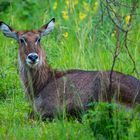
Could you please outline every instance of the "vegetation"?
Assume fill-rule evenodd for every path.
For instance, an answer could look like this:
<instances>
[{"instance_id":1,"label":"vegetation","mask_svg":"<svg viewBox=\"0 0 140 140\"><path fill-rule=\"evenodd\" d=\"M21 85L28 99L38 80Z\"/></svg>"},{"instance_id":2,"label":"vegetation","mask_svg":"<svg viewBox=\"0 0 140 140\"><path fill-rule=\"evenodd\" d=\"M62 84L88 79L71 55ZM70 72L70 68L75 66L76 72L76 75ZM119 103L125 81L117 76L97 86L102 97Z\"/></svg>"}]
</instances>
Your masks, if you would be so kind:
<instances>
[{"instance_id":1,"label":"vegetation","mask_svg":"<svg viewBox=\"0 0 140 140\"><path fill-rule=\"evenodd\" d=\"M38 28L47 22L54 16L56 19L56 26L53 32L42 40L42 44L46 50L48 63L54 68L59 69L73 69L96 70L116 70L139 78L140 66L140 44L140 13L139 0L118 0L114 1L104 0L53 0L49 1L39 0L26 0L22 1L18 0L11 1L0 0L0 19L18 30ZM17 56L18 52L18 44L14 40L5 38L0 32L0 127L0 139L22 139L33 139L64 140L68 139L73 140L89 140L91 139L106 140L118 139L123 140L140 140L140 122L139 113L140 109L139 106L133 109L123 107L114 103L111 104L107 103L95 103L91 104L91 108L82 118L82 122L78 122L77 120L67 120L67 118L55 119L51 122L43 122L40 120L32 120L28 119L28 113L30 109L29 105L25 98L23 89L18 72ZM110 117L109 107L113 110Z\"/></svg>"}]
</instances>

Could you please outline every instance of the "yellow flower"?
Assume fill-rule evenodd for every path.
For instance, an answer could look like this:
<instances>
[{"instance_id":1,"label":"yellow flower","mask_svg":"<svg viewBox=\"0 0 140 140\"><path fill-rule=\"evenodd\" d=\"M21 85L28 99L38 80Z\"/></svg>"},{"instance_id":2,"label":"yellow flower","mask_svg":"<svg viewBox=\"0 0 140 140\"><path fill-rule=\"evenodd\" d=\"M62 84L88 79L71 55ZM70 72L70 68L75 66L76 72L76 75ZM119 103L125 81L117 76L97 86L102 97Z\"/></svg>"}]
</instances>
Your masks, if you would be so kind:
<instances>
[{"instance_id":1,"label":"yellow flower","mask_svg":"<svg viewBox=\"0 0 140 140\"><path fill-rule=\"evenodd\" d=\"M127 25L130 21L131 17L131 16L129 15L125 17L125 21Z\"/></svg>"},{"instance_id":2,"label":"yellow flower","mask_svg":"<svg viewBox=\"0 0 140 140\"><path fill-rule=\"evenodd\" d=\"M62 11L62 17L66 20L68 20L69 16L68 18L68 12L66 11Z\"/></svg>"},{"instance_id":3,"label":"yellow flower","mask_svg":"<svg viewBox=\"0 0 140 140\"><path fill-rule=\"evenodd\" d=\"M53 6L53 10L56 10L57 6L57 2L55 2Z\"/></svg>"},{"instance_id":4,"label":"yellow flower","mask_svg":"<svg viewBox=\"0 0 140 140\"><path fill-rule=\"evenodd\" d=\"M83 2L83 6L86 11L89 11L90 10L90 6L87 2Z\"/></svg>"},{"instance_id":5,"label":"yellow flower","mask_svg":"<svg viewBox=\"0 0 140 140\"><path fill-rule=\"evenodd\" d=\"M78 0L72 0L74 1L70 0L66 0L65 2L67 6L73 6L78 4Z\"/></svg>"},{"instance_id":6,"label":"yellow flower","mask_svg":"<svg viewBox=\"0 0 140 140\"><path fill-rule=\"evenodd\" d=\"M93 10L96 11L97 11L97 10L99 6L99 2L96 1L93 6Z\"/></svg>"},{"instance_id":7,"label":"yellow flower","mask_svg":"<svg viewBox=\"0 0 140 140\"><path fill-rule=\"evenodd\" d=\"M114 37L115 35L115 33L112 33L111 36Z\"/></svg>"},{"instance_id":8,"label":"yellow flower","mask_svg":"<svg viewBox=\"0 0 140 140\"><path fill-rule=\"evenodd\" d=\"M85 19L87 15L84 13L80 12L79 15L80 20L81 20Z\"/></svg>"},{"instance_id":9,"label":"yellow flower","mask_svg":"<svg viewBox=\"0 0 140 140\"><path fill-rule=\"evenodd\" d=\"M66 38L68 38L68 32L66 32L62 35Z\"/></svg>"},{"instance_id":10,"label":"yellow flower","mask_svg":"<svg viewBox=\"0 0 140 140\"><path fill-rule=\"evenodd\" d=\"M65 1L66 5L69 5L70 1L69 3L69 0L67 0Z\"/></svg>"},{"instance_id":11,"label":"yellow flower","mask_svg":"<svg viewBox=\"0 0 140 140\"><path fill-rule=\"evenodd\" d=\"M94 4L94 6L96 6L97 8L98 4L98 3L97 0Z\"/></svg>"}]
</instances>

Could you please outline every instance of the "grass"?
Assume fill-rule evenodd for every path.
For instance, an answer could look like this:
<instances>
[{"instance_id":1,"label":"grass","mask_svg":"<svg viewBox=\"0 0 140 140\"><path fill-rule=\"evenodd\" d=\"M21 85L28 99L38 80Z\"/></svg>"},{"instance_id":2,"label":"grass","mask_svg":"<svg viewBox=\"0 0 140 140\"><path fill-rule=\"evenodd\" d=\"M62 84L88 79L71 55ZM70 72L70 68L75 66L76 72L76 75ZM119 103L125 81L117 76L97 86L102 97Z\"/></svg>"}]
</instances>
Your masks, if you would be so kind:
<instances>
[{"instance_id":1,"label":"grass","mask_svg":"<svg viewBox=\"0 0 140 140\"><path fill-rule=\"evenodd\" d=\"M37 29L51 19L49 18L56 17L56 26L53 32L46 37L42 38L42 44L45 48L48 62L53 68L60 69L74 69L97 70L107 70L111 69L113 57L113 53L115 49L116 39L114 35L115 28L109 18L105 9L104 17L102 23L98 22L101 16L100 0L86 0L85 2L81 0L68 1L60 0L59 2L54 0L50 1L28 0L22 1L17 0L13 1L7 1L7 8L6 8L0 12L0 20L2 20L13 27L18 30L27 29ZM61 119L56 119L51 122L43 122L39 120L28 120L28 113L30 108L24 96L23 88L19 77L17 60L18 48L16 41L4 37L0 32L0 127L0 139L9 139L13 140L18 139L29 139L69 140L85 140L89 139L108 140L116 139L125 140L140 140L140 131L139 106L134 109L128 110L125 108L115 104L101 103L92 105L92 109L85 114L82 119L82 123L80 123L76 120L72 120L68 121L67 118ZM130 31L128 35L128 47L136 63L137 71L140 72L140 59L139 55L140 51L139 47L140 41L140 20L139 15L134 17ZM140 77L132 72L133 64L123 44L123 33L121 33L121 45L120 54L115 64L115 70L132 75L138 78ZM122 10L118 11L118 7L115 10L125 17L130 14L128 9L124 7L119 7ZM109 106L113 110L111 119L108 110ZM122 0L121 2L130 4L132 0ZM138 8L136 12L139 13L140 9ZM1 7L4 5L0 2Z\"/></svg>"}]
</instances>

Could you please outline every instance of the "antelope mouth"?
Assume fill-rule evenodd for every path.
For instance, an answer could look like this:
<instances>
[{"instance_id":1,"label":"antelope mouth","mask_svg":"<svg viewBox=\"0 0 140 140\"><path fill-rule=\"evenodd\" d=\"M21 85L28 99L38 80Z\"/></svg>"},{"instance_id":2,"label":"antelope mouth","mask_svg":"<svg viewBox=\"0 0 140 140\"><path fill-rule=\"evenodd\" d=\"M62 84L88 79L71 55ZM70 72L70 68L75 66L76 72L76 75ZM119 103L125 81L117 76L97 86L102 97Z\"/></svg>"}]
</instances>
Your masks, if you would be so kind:
<instances>
[{"instance_id":1,"label":"antelope mouth","mask_svg":"<svg viewBox=\"0 0 140 140\"><path fill-rule=\"evenodd\" d=\"M39 59L34 62L28 59L26 59L26 63L29 67L33 68L37 66L39 62Z\"/></svg>"}]
</instances>

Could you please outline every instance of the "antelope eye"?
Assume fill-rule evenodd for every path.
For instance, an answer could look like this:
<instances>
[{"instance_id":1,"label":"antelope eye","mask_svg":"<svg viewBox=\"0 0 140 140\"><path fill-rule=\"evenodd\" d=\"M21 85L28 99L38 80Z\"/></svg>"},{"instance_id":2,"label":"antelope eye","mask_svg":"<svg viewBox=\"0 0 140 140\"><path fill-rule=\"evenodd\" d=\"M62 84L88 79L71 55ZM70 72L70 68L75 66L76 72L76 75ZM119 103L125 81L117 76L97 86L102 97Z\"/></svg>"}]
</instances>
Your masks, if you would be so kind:
<instances>
[{"instance_id":1,"label":"antelope eye","mask_svg":"<svg viewBox=\"0 0 140 140\"><path fill-rule=\"evenodd\" d=\"M41 39L39 37L38 41L39 43Z\"/></svg>"},{"instance_id":2,"label":"antelope eye","mask_svg":"<svg viewBox=\"0 0 140 140\"><path fill-rule=\"evenodd\" d=\"M25 44L26 45L27 44L24 38L20 38L19 40L21 44Z\"/></svg>"},{"instance_id":3,"label":"antelope eye","mask_svg":"<svg viewBox=\"0 0 140 140\"><path fill-rule=\"evenodd\" d=\"M40 43L41 38L39 37L38 39L37 37L35 43L38 44L36 43Z\"/></svg>"}]
</instances>

